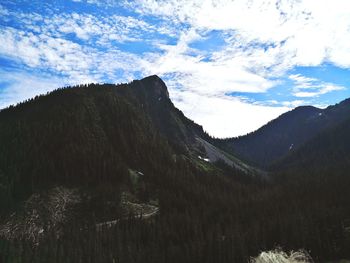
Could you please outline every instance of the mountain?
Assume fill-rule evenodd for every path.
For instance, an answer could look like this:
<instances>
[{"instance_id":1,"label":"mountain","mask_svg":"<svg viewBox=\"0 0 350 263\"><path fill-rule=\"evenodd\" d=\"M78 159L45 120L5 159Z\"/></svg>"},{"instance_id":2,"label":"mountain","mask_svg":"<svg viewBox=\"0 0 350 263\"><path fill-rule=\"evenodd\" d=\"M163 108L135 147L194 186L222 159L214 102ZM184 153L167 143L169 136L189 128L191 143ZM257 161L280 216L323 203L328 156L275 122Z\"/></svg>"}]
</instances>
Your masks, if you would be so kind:
<instances>
[{"instance_id":1,"label":"mountain","mask_svg":"<svg viewBox=\"0 0 350 263\"><path fill-rule=\"evenodd\" d=\"M312 172L282 167L270 172L266 181L264 172L248 164L218 144L222 142L208 136L199 125L190 120L171 103L165 83L157 75L119 85L101 84L82 85L60 89L0 111L0 262L119 262L123 263L204 262L246 262L261 251L274 249L278 245L287 250L307 249L316 262L350 257L350 239L347 231L350 222L348 180L345 175L337 176L338 170L327 170L321 180ZM340 141L346 134L337 129L334 133L340 136L329 150L335 152ZM299 167L299 158L287 160ZM334 154L335 159L341 158ZM317 167L311 167L315 172Z\"/></svg>"},{"instance_id":2,"label":"mountain","mask_svg":"<svg viewBox=\"0 0 350 263\"><path fill-rule=\"evenodd\" d=\"M61 89L46 96L41 96L29 101L2 111L0 115L0 164L3 180L10 180L16 196L27 195L39 188L48 181L52 184L64 182L75 183L83 181L88 185L100 180L110 173L125 173L126 167L132 167L137 170L151 169L156 164L151 158L163 160L168 163L173 154L182 154L203 165L204 161L197 158L207 159L206 152L204 146L209 145L210 137L204 132L202 127L185 117L170 101L167 89L163 81L156 75L130 83L117 86L111 85L92 85ZM225 162L231 166L240 165L240 161L226 154ZM218 161L214 153L224 155L220 150L213 146L211 152L212 162ZM95 178L98 170L99 178ZM115 166L120 163L120 167Z\"/></svg>"},{"instance_id":3,"label":"mountain","mask_svg":"<svg viewBox=\"0 0 350 263\"><path fill-rule=\"evenodd\" d=\"M330 125L329 127L324 129L298 148L279 160L273 164L272 169L282 171L280 170L292 172L295 174L301 174L306 171L310 174L316 174L326 176L332 174L336 171L337 176L342 175L348 175L350 164L350 114L345 114L342 116L345 120L337 124Z\"/></svg>"},{"instance_id":4,"label":"mountain","mask_svg":"<svg viewBox=\"0 0 350 263\"><path fill-rule=\"evenodd\" d=\"M265 125L256 131L246 135L235 138L231 138L217 141L217 144L229 152L238 156L242 159L257 166L266 168L278 160L286 156L291 152L296 150L320 133L335 126L344 121L350 116L350 98L340 103L333 106L329 106L325 110L310 106L304 106L298 107L293 110L281 115L281 116Z\"/></svg>"},{"instance_id":5,"label":"mountain","mask_svg":"<svg viewBox=\"0 0 350 263\"><path fill-rule=\"evenodd\" d=\"M258 172L231 155L216 147L210 143L211 138L204 132L202 127L187 118L171 102L165 83L158 76L152 76L121 85L95 84L66 87L0 111L0 222L0 239L10 240L25 239L33 245L42 243L49 232L60 236L71 224L103 226L112 225L131 214L143 214L144 218L156 216L161 206L163 212L174 209L172 203L174 194L188 195L195 201L203 194L209 182L212 188L208 197L222 191L222 187L231 185L230 189L240 188L240 182L250 181L250 175ZM194 185L194 177L201 176ZM192 187L196 193L189 194Z\"/></svg>"},{"instance_id":6,"label":"mountain","mask_svg":"<svg viewBox=\"0 0 350 263\"><path fill-rule=\"evenodd\" d=\"M138 97L137 98L138 101L133 103L139 103L148 116L150 116L152 122L155 127L170 143L170 144L177 153L187 153L194 159L206 160L210 162L222 161L227 165L235 168L250 174L264 174L264 172L249 165L243 162L234 155L224 151L211 143L215 140L203 131L203 127L184 116L184 114L174 106L170 99L165 83L158 76L151 76L138 81L131 82L131 89L122 89L123 95Z\"/></svg>"}]
</instances>

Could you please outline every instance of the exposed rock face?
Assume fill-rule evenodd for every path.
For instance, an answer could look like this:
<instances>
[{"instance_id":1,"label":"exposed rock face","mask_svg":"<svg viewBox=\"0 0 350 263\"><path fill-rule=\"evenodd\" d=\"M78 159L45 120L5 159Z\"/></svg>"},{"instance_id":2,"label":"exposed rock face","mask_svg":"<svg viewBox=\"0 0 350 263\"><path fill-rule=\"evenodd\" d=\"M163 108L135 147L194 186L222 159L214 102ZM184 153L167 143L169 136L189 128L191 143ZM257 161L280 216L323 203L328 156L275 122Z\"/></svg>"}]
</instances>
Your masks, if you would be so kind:
<instances>
[{"instance_id":1,"label":"exposed rock face","mask_svg":"<svg viewBox=\"0 0 350 263\"><path fill-rule=\"evenodd\" d=\"M146 88L149 91L153 92L156 97L158 97L158 99L162 97L169 98L169 94L165 83L164 83L162 79L155 75L153 75L140 80L140 81Z\"/></svg>"}]
</instances>

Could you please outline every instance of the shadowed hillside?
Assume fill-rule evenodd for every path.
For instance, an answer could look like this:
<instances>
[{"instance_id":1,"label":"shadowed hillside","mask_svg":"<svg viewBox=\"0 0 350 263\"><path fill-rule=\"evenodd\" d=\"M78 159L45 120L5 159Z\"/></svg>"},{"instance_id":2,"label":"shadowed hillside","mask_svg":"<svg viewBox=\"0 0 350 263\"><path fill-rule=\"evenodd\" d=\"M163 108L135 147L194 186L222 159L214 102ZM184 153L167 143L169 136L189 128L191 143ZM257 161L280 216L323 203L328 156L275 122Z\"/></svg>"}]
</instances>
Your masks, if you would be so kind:
<instances>
[{"instance_id":1,"label":"shadowed hillside","mask_svg":"<svg viewBox=\"0 0 350 263\"><path fill-rule=\"evenodd\" d=\"M270 174L246 164L241 159L219 147L216 140L208 136L199 125L188 119L171 102L164 82L156 76L119 85L95 84L64 88L0 111L0 261L7 262L212 262L247 262L252 256L279 246L287 251L303 249L311 252L311 257L320 262L350 257L350 238L348 230L350 222L348 180L344 174L333 176L339 171L329 171L320 179L312 172L304 170L296 173L291 170Z\"/></svg>"},{"instance_id":2,"label":"shadowed hillside","mask_svg":"<svg viewBox=\"0 0 350 263\"><path fill-rule=\"evenodd\" d=\"M350 114L350 99L324 109L320 109L310 106L304 106L298 107L291 111L281 115L281 116L265 125L256 131L241 137L222 140L219 140L218 145L230 152L239 156L248 162L264 168L268 167L275 162L293 152L323 131L336 126L349 118Z\"/></svg>"}]
</instances>

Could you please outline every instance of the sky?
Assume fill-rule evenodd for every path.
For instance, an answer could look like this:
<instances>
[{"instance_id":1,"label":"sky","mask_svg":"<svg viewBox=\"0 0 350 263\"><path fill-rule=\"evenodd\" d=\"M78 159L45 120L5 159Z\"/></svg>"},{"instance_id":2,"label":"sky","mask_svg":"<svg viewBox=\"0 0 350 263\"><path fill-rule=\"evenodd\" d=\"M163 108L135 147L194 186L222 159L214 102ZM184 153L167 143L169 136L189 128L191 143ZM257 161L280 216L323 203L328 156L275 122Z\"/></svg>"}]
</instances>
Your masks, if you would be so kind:
<instances>
[{"instance_id":1,"label":"sky","mask_svg":"<svg viewBox=\"0 0 350 263\"><path fill-rule=\"evenodd\" d=\"M187 116L203 126L208 133L216 137L232 137L249 133L285 112L301 105L311 105L322 107L337 103L350 96L350 1L346 0L146 0L126 1L122 0L29 0L0 0L0 109L63 86L86 83L123 83L155 74L161 77L167 84L172 101Z\"/></svg>"}]
</instances>

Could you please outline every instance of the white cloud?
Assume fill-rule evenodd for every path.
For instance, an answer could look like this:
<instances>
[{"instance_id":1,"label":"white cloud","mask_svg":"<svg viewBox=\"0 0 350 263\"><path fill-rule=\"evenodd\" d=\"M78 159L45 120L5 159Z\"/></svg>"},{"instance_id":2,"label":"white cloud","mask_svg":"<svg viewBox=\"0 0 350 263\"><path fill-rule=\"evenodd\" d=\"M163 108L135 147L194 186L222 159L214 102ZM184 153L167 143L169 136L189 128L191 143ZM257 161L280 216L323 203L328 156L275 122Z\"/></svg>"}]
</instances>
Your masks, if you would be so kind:
<instances>
[{"instance_id":1,"label":"white cloud","mask_svg":"<svg viewBox=\"0 0 350 263\"><path fill-rule=\"evenodd\" d=\"M311 78L303 76L299 74L294 74L289 76L289 80L290 79L295 82L293 83L295 84L293 88L293 95L297 97L303 97L305 98L310 97L314 97L328 93L334 91L344 90L346 88L345 87L321 81L315 78Z\"/></svg>"},{"instance_id":2,"label":"white cloud","mask_svg":"<svg viewBox=\"0 0 350 263\"><path fill-rule=\"evenodd\" d=\"M305 97L303 98L309 97L313 97L321 95L334 91L344 90L345 89L344 87L330 84L326 84L321 86L320 86L318 90L316 91L299 91L292 93L297 97Z\"/></svg>"},{"instance_id":3,"label":"white cloud","mask_svg":"<svg viewBox=\"0 0 350 263\"><path fill-rule=\"evenodd\" d=\"M146 14L150 14L168 19L190 24L195 29L217 30L232 31L246 46L252 43L269 44L278 45L283 42L279 49L277 56L281 56L285 63L293 65L314 66L318 65L325 61L331 62L344 67L350 66L350 19L350 2L345 0L319 0L287 1L275 0L267 1L253 0L249 1L243 0L232 1L228 0L141 0L137 0L125 5L134 7L136 11Z\"/></svg>"},{"instance_id":4,"label":"white cloud","mask_svg":"<svg viewBox=\"0 0 350 263\"><path fill-rule=\"evenodd\" d=\"M32 13L15 12L11 15L19 18L24 26L28 29L53 37L65 38L71 33L81 40L85 41L84 45L95 44L106 44L111 45L110 40L116 41L120 43L123 42L143 41L148 38L143 32L152 33L157 32L165 34L174 34L172 29L163 25L157 26L148 23L142 20L133 17L114 14L106 16L100 15L94 15L86 13L79 13L75 12L69 13L61 13L48 16Z\"/></svg>"},{"instance_id":5,"label":"white cloud","mask_svg":"<svg viewBox=\"0 0 350 263\"><path fill-rule=\"evenodd\" d=\"M32 35L34 34L10 28L0 28L0 55L20 62L31 68L39 68L46 71L50 71L51 73L61 75L71 83L79 83L96 82L103 81L106 77L117 81L114 73L118 70L124 70L127 75L136 69L135 65L141 65L140 59L135 55L122 52L115 48L111 48L107 51L102 51L96 48L78 44L72 41L43 34Z\"/></svg>"},{"instance_id":6,"label":"white cloud","mask_svg":"<svg viewBox=\"0 0 350 263\"><path fill-rule=\"evenodd\" d=\"M30 66L37 66L39 63L39 56L37 46L36 48L37 42L36 44L37 37L32 34L27 34L22 31L17 31L12 28L0 28L0 54L4 56L22 60L25 63Z\"/></svg>"},{"instance_id":7,"label":"white cloud","mask_svg":"<svg viewBox=\"0 0 350 263\"><path fill-rule=\"evenodd\" d=\"M279 104L281 104L286 107L290 108L294 108L299 106L306 105L307 103L306 101L302 100L295 100L291 101L284 101Z\"/></svg>"},{"instance_id":8,"label":"white cloud","mask_svg":"<svg viewBox=\"0 0 350 263\"><path fill-rule=\"evenodd\" d=\"M0 6L0 15L2 16L6 16L10 14L8 10L1 5Z\"/></svg>"},{"instance_id":9,"label":"white cloud","mask_svg":"<svg viewBox=\"0 0 350 263\"><path fill-rule=\"evenodd\" d=\"M196 53L188 46L192 42L203 37L195 30L189 30L181 35L176 45L160 45L159 47L163 49L164 53L157 55L153 55L150 57L146 57L145 72L149 74L157 74L164 77L171 76L174 80L171 85L204 95L215 95L217 96L233 92L265 92L270 88L277 84L277 83L266 78L247 69L242 57L240 56L226 58L224 54L215 53L210 61L204 61L201 52Z\"/></svg>"},{"instance_id":10,"label":"white cloud","mask_svg":"<svg viewBox=\"0 0 350 263\"><path fill-rule=\"evenodd\" d=\"M183 110L184 114L203 126L208 133L217 137L231 137L245 134L257 129L272 119L277 117L289 109L288 107L272 107L250 104L233 97L227 96L222 96L218 97L201 95L190 91L183 91L171 90L170 94L176 106Z\"/></svg>"}]
</instances>

